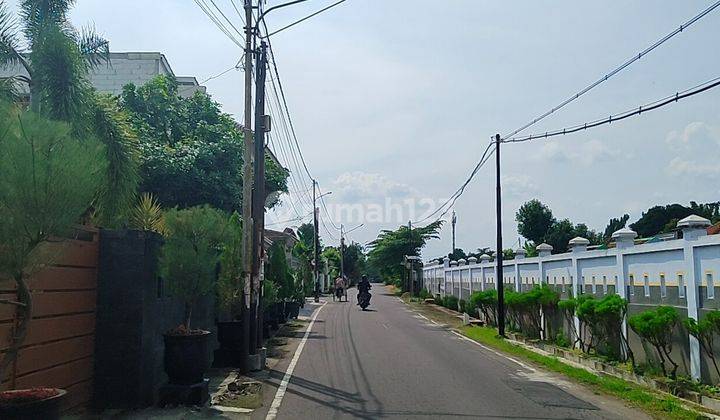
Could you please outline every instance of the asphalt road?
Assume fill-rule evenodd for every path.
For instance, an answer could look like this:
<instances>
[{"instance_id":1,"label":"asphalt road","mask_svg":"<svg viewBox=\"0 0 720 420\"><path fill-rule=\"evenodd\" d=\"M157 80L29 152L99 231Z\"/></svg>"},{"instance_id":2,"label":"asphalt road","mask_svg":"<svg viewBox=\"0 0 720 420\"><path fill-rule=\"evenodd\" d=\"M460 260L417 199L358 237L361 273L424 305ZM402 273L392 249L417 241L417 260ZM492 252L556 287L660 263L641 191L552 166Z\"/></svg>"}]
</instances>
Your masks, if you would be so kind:
<instances>
[{"instance_id":1,"label":"asphalt road","mask_svg":"<svg viewBox=\"0 0 720 420\"><path fill-rule=\"evenodd\" d=\"M420 317L379 285L374 285L370 310L363 313L355 303L355 289L349 291L349 303L328 302L320 311L296 365L277 413L279 419L410 418L416 419L459 418L509 418L556 419L579 418L647 418L643 414L627 408L617 401L596 395L583 388L527 366L456 336L445 328ZM279 385L283 372L275 372L274 377Z\"/></svg>"}]
</instances>

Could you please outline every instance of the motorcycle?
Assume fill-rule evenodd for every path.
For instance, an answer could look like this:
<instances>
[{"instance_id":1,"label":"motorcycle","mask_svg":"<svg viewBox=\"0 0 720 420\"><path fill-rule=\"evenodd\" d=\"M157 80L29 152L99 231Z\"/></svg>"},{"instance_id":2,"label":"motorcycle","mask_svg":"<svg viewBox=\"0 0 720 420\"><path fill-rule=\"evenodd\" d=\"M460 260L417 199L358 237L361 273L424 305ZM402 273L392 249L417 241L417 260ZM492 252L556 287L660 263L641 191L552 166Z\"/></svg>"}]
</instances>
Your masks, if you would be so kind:
<instances>
[{"instance_id":1,"label":"motorcycle","mask_svg":"<svg viewBox=\"0 0 720 420\"><path fill-rule=\"evenodd\" d=\"M361 292L359 296L359 305L364 312L368 306L370 305L371 294L368 292Z\"/></svg>"}]
</instances>

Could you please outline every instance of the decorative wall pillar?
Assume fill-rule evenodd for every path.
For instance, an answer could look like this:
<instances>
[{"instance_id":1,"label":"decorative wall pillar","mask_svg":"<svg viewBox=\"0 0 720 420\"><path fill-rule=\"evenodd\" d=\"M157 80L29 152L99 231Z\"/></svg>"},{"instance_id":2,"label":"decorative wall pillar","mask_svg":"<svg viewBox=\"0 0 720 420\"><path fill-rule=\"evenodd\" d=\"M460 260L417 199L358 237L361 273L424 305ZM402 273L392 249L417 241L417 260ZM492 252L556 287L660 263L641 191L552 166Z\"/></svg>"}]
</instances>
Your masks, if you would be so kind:
<instances>
[{"instance_id":1,"label":"decorative wall pillar","mask_svg":"<svg viewBox=\"0 0 720 420\"><path fill-rule=\"evenodd\" d=\"M578 254L587 251L587 247L590 242L587 238L577 237L569 241L569 245L572 253L572 283L573 295L576 299L583 291L582 289L584 286L581 277L581 271L578 262ZM576 315L574 318L575 331L580 331L580 322Z\"/></svg>"},{"instance_id":2,"label":"decorative wall pillar","mask_svg":"<svg viewBox=\"0 0 720 420\"><path fill-rule=\"evenodd\" d=\"M485 265L490 262L491 257L486 254L484 254L480 256L481 265L483 265L483 267L481 270L481 290L484 291L485 289L486 278L485 269Z\"/></svg>"},{"instance_id":3,"label":"decorative wall pillar","mask_svg":"<svg viewBox=\"0 0 720 420\"><path fill-rule=\"evenodd\" d=\"M477 258L472 256L468 258L468 265L472 266L468 269L469 278L470 295L471 294L475 291L473 285L474 276L473 275L473 270L477 264Z\"/></svg>"},{"instance_id":4,"label":"decorative wall pillar","mask_svg":"<svg viewBox=\"0 0 720 420\"><path fill-rule=\"evenodd\" d=\"M695 271L694 243L697 239L707 234L707 227L711 224L709 220L696 215L691 215L677 222L677 227L681 229L684 241L684 258L685 262L687 293L686 292L688 317L698 320L699 316L699 289L701 273ZM691 375L693 379L701 379L701 361L700 346L698 340L689 334Z\"/></svg>"},{"instance_id":5,"label":"decorative wall pillar","mask_svg":"<svg viewBox=\"0 0 720 420\"><path fill-rule=\"evenodd\" d=\"M634 239L638 236L636 232L628 228L623 228L613 233L612 237L616 242L616 266L617 278L615 288L616 288L615 292L622 298L627 299L628 286L627 281L628 274L624 262L624 254L627 249L634 247ZM625 337L628 337L628 333L627 316L622 321L621 325L622 333ZM623 356L626 352L626 349L622 347Z\"/></svg>"}]
</instances>

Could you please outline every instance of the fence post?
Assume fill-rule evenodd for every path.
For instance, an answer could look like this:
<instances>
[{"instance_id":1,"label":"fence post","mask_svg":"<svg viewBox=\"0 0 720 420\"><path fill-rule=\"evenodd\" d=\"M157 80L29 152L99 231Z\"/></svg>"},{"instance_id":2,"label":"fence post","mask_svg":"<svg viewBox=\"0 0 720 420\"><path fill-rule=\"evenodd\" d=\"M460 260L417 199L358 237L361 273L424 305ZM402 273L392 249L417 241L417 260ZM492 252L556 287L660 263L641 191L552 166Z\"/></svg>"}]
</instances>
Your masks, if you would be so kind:
<instances>
[{"instance_id":1,"label":"fence post","mask_svg":"<svg viewBox=\"0 0 720 420\"><path fill-rule=\"evenodd\" d=\"M616 242L616 266L617 278L615 286L615 291L622 299L628 299L627 286L627 274L624 261L624 250L634 246L634 239L638 236L636 232L628 228L623 228L612 233L612 237ZM621 328L621 332L625 337L629 344L629 338L627 324L627 315L622 321ZM621 348L624 358L627 354L627 349L624 346Z\"/></svg>"},{"instance_id":2,"label":"fence post","mask_svg":"<svg viewBox=\"0 0 720 420\"><path fill-rule=\"evenodd\" d=\"M458 262L456 261L450 261L450 266L451 270L450 273L451 287L451 291L450 295L453 296L457 297L454 292L455 287L456 283L456 270L452 269L458 266Z\"/></svg>"},{"instance_id":3,"label":"fence post","mask_svg":"<svg viewBox=\"0 0 720 420\"><path fill-rule=\"evenodd\" d=\"M677 222L677 227L682 230L684 242L684 253L685 267L687 275L685 282L687 286L687 294L686 292L688 317L697 320L699 319L699 285L701 284L700 277L701 273L697 273L695 269L694 246L693 242L700 237L708 234L706 229L710 224L709 220L696 215L691 215ZM701 356L699 342L694 336L689 335L690 358L691 375L693 379L699 380L701 377Z\"/></svg>"},{"instance_id":4,"label":"fence post","mask_svg":"<svg viewBox=\"0 0 720 420\"><path fill-rule=\"evenodd\" d=\"M581 271L578 262L578 255L583 252L587 251L587 247L589 244L589 240L581 237L576 237L568 242L572 252L572 283L573 297L577 298L583 291L582 289L584 286L581 279ZM580 328L580 322L576 315L574 318L575 329L581 337L582 335Z\"/></svg>"},{"instance_id":5,"label":"fence post","mask_svg":"<svg viewBox=\"0 0 720 420\"><path fill-rule=\"evenodd\" d=\"M549 284L549 281L546 281L545 268L544 269L543 259L551 255L553 248L552 246L546 243L542 243L536 247L538 254L538 268L540 279L540 284L544 283Z\"/></svg>"},{"instance_id":6,"label":"fence post","mask_svg":"<svg viewBox=\"0 0 720 420\"><path fill-rule=\"evenodd\" d=\"M459 286L459 295L458 299L462 299L463 297L463 269L458 270ZM458 260L458 266L460 267L465 266L467 261L466 260L462 258Z\"/></svg>"},{"instance_id":7,"label":"fence post","mask_svg":"<svg viewBox=\"0 0 720 420\"><path fill-rule=\"evenodd\" d=\"M480 257L481 265L483 266L481 269L481 278L482 276L481 290L484 291L485 289L486 278L485 273L485 268L484 266L489 262L491 258L490 256L486 254L482 254Z\"/></svg>"},{"instance_id":8,"label":"fence post","mask_svg":"<svg viewBox=\"0 0 720 420\"><path fill-rule=\"evenodd\" d=\"M443 260L443 297L447 295L447 276L448 270L450 266L450 261L448 257L444 257Z\"/></svg>"},{"instance_id":9,"label":"fence post","mask_svg":"<svg viewBox=\"0 0 720 420\"><path fill-rule=\"evenodd\" d=\"M468 265L470 265L468 272L469 274L469 278L470 294L471 296L474 291L473 282L474 278L473 274L473 270L477 264L477 258L472 256L468 258Z\"/></svg>"},{"instance_id":10,"label":"fence post","mask_svg":"<svg viewBox=\"0 0 720 420\"><path fill-rule=\"evenodd\" d=\"M515 283L517 292L522 292L522 283L520 273L520 263L516 260L520 260L525 258L526 252L524 248L518 248L515 252L514 265L515 263Z\"/></svg>"},{"instance_id":11,"label":"fence post","mask_svg":"<svg viewBox=\"0 0 720 420\"><path fill-rule=\"evenodd\" d=\"M542 243L535 248L538 252L538 263L539 285L550 283L545 281L545 271L543 265L543 258L549 256L553 248L550 244ZM541 305L540 311L541 323L541 339L546 340L548 339L546 332L547 332L546 319L544 312Z\"/></svg>"}]
</instances>

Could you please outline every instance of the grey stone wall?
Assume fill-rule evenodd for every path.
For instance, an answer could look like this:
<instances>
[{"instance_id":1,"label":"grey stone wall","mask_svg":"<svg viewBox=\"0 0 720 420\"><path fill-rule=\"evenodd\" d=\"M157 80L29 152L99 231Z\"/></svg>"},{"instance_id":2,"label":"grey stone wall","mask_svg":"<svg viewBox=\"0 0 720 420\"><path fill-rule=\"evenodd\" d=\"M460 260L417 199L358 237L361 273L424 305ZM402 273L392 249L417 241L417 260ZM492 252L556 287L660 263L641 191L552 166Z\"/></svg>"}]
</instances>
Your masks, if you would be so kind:
<instances>
[{"instance_id":1,"label":"grey stone wall","mask_svg":"<svg viewBox=\"0 0 720 420\"><path fill-rule=\"evenodd\" d=\"M100 260L98 272L98 289L95 353L95 376L93 405L97 407L128 408L144 407L154 404L158 388L167 380L163 365L164 344L162 334L183 322L184 304L169 294L166 279L161 279L158 273L158 260L162 238L155 233L129 230L101 230L100 235ZM213 351L216 347L215 304L213 296L200 301L194 310L192 322L196 327L210 330L213 335L207 357L211 361Z\"/></svg>"}]
</instances>

